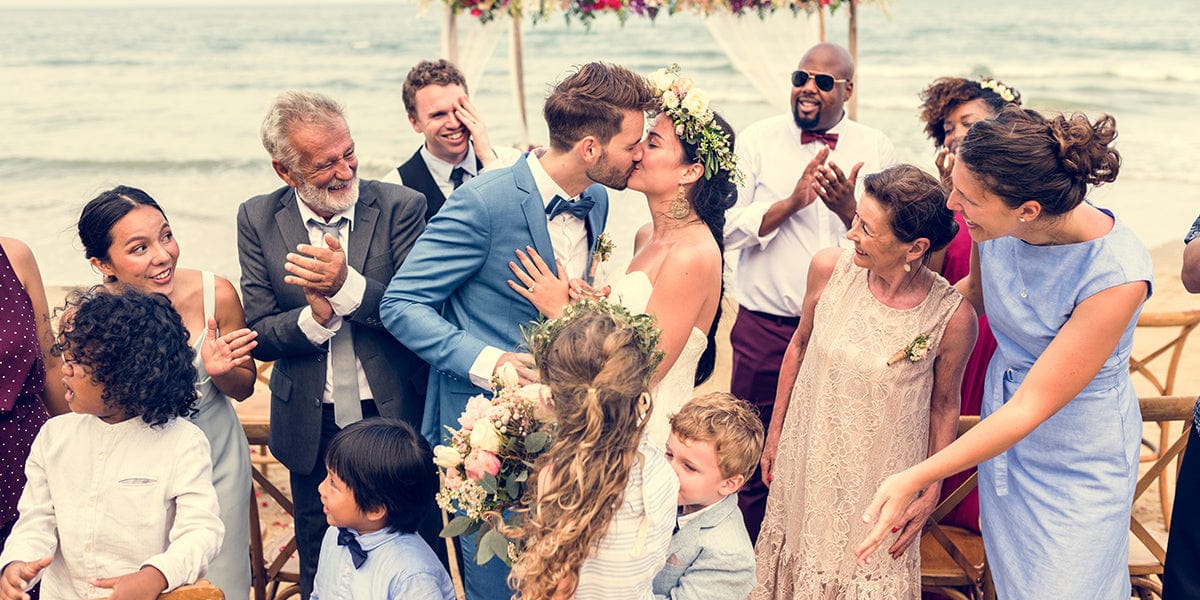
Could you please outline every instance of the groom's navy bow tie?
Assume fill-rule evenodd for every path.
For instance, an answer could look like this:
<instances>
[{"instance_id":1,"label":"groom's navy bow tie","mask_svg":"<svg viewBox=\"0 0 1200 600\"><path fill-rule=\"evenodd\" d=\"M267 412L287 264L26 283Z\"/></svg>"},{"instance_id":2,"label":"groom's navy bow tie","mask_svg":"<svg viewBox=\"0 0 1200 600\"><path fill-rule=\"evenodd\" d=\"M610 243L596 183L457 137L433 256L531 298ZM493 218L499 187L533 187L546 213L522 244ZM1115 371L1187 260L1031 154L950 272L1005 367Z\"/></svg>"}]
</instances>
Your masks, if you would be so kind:
<instances>
[{"instance_id":1,"label":"groom's navy bow tie","mask_svg":"<svg viewBox=\"0 0 1200 600\"><path fill-rule=\"evenodd\" d=\"M367 558L367 551L362 548L353 532L345 528L339 528L337 543L342 546L347 546L351 556L355 569L360 568L365 562Z\"/></svg>"},{"instance_id":2,"label":"groom's navy bow tie","mask_svg":"<svg viewBox=\"0 0 1200 600\"><path fill-rule=\"evenodd\" d=\"M591 197L585 196L581 196L579 200L572 202L564 199L557 194L546 207L546 213L551 221L560 214L564 212L569 212L580 220L586 221L587 215L594 206L595 202Z\"/></svg>"}]
</instances>

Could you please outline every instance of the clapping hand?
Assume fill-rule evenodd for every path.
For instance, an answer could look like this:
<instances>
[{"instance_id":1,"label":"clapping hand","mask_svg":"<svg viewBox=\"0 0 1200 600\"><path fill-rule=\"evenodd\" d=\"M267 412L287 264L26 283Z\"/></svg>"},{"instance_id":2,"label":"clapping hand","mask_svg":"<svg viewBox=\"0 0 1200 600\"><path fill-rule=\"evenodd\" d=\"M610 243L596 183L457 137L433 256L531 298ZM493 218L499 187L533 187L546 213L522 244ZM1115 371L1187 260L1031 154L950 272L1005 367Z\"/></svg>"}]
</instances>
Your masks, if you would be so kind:
<instances>
[{"instance_id":1,"label":"clapping hand","mask_svg":"<svg viewBox=\"0 0 1200 600\"><path fill-rule=\"evenodd\" d=\"M569 278L561 261L556 260L557 276L548 266L534 248L527 246L525 252L516 249L516 255L521 264L510 261L508 265L520 283L508 280L509 286L532 304L547 318L556 318L561 315L562 310L569 301Z\"/></svg>"},{"instance_id":2,"label":"clapping hand","mask_svg":"<svg viewBox=\"0 0 1200 600\"><path fill-rule=\"evenodd\" d=\"M53 556L47 556L39 560L30 562L16 561L9 563L4 569L0 579L0 600L29 600L30 596L24 592L36 576L52 562Z\"/></svg>"},{"instance_id":3,"label":"clapping hand","mask_svg":"<svg viewBox=\"0 0 1200 600\"><path fill-rule=\"evenodd\" d=\"M816 177L818 172L822 169L829 154L829 147L822 147L810 162L806 165L789 198L792 204L790 211L794 212L806 207L814 202L818 196L816 190L817 184Z\"/></svg>"},{"instance_id":4,"label":"clapping hand","mask_svg":"<svg viewBox=\"0 0 1200 600\"><path fill-rule=\"evenodd\" d=\"M207 374L211 377L219 377L252 360L250 353L257 345L257 333L247 328L243 328L223 335L218 335L216 318L209 318L207 324L204 340L201 346L201 355Z\"/></svg>"},{"instance_id":5,"label":"clapping hand","mask_svg":"<svg viewBox=\"0 0 1200 600\"><path fill-rule=\"evenodd\" d=\"M835 163L830 162L815 173L816 193L831 211L838 215L841 220L848 225L852 220L857 208L854 192L858 173L865 163L859 162L853 167L848 176L844 175L841 169Z\"/></svg>"},{"instance_id":6,"label":"clapping hand","mask_svg":"<svg viewBox=\"0 0 1200 600\"><path fill-rule=\"evenodd\" d=\"M297 246L297 253L287 253L287 262L284 267L290 275L284 276L284 282L310 289L324 296L333 296L340 290L346 279L348 269L345 253L338 239L330 234L324 234L325 248L304 243Z\"/></svg>"},{"instance_id":7,"label":"clapping hand","mask_svg":"<svg viewBox=\"0 0 1200 600\"><path fill-rule=\"evenodd\" d=\"M93 580L92 585L96 587L113 590L111 594L105 597L109 600L156 600L161 593L167 588L168 583L166 579L158 569L151 566L145 566L138 571L117 577Z\"/></svg>"},{"instance_id":8,"label":"clapping hand","mask_svg":"<svg viewBox=\"0 0 1200 600\"><path fill-rule=\"evenodd\" d=\"M943 147L937 154L935 158L935 163L938 170L941 183L946 190L952 189L952 173L956 160L956 154L947 147Z\"/></svg>"},{"instance_id":9,"label":"clapping hand","mask_svg":"<svg viewBox=\"0 0 1200 600\"><path fill-rule=\"evenodd\" d=\"M323 327L328 327L334 315L334 311L328 298L305 286L304 289L305 298L312 312L313 319Z\"/></svg>"}]
</instances>

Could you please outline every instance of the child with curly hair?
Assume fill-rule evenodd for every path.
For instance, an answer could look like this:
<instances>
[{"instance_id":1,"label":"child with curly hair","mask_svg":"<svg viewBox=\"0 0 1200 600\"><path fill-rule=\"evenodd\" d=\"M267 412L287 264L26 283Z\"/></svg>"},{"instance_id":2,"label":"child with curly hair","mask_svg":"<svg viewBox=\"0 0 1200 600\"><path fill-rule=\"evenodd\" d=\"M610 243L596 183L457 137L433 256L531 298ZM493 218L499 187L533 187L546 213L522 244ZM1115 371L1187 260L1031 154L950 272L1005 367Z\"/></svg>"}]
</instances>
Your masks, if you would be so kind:
<instances>
[{"instance_id":1,"label":"child with curly hair","mask_svg":"<svg viewBox=\"0 0 1200 600\"><path fill-rule=\"evenodd\" d=\"M219 549L223 533L212 477L210 450L203 432L184 418L194 411L196 373L186 328L166 297L129 290L118 293L99 287L70 296L61 317L56 351L63 359L62 376L71 413L50 419L35 438L26 466L27 484L19 502L20 516L1 554L0 600L28 599L25 591L40 578L44 598L89 598L154 599L164 591L198 580Z\"/></svg>"},{"instance_id":2,"label":"child with curly hair","mask_svg":"<svg viewBox=\"0 0 1200 600\"><path fill-rule=\"evenodd\" d=\"M567 306L561 318L545 323L528 338L542 383L550 387L559 426L551 449L538 458L518 516L526 519L516 532L522 552L513 567L510 583L522 598L630 599L651 598L652 579L664 564L675 520L679 481L662 454L644 434L650 410L648 384L662 355L658 348L658 333L646 315L631 316L624 309L604 302L585 301Z\"/></svg>"}]
</instances>

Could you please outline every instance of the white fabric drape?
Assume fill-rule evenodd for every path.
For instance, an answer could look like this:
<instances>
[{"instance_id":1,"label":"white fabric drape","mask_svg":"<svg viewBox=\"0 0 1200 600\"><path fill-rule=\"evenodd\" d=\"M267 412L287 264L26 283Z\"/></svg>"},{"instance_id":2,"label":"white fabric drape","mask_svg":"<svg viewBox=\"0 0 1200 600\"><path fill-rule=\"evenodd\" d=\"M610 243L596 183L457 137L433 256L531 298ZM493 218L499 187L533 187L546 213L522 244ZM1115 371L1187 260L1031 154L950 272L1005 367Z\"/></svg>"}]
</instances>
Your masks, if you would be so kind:
<instances>
[{"instance_id":1,"label":"white fabric drape","mask_svg":"<svg viewBox=\"0 0 1200 600\"><path fill-rule=\"evenodd\" d=\"M444 10L445 25L442 30L442 55L456 64L462 72L469 83L481 81L484 72L499 43L506 38L511 29L510 19L506 17L497 18L486 24L480 24L479 19L468 14L453 16L448 5Z\"/></svg>"},{"instance_id":2,"label":"white fabric drape","mask_svg":"<svg viewBox=\"0 0 1200 600\"><path fill-rule=\"evenodd\" d=\"M711 35L729 58L733 67L747 79L769 104L786 111L791 90L790 75L795 69L802 54L821 39L818 15L803 13L792 17L783 9L764 19L751 15L737 16L727 13L716 12L707 16L704 21Z\"/></svg>"}]
</instances>

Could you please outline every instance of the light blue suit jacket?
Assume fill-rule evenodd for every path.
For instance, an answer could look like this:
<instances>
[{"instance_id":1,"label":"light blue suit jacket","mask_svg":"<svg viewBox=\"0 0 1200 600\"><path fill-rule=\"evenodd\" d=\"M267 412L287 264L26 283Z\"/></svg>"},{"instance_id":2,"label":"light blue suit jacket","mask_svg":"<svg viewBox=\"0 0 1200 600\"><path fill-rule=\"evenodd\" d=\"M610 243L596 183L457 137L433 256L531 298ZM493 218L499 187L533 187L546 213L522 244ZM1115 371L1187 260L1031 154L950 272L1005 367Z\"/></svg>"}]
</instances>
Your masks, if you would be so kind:
<instances>
[{"instance_id":1,"label":"light blue suit jacket","mask_svg":"<svg viewBox=\"0 0 1200 600\"><path fill-rule=\"evenodd\" d=\"M703 514L685 524L673 535L666 564L653 581L653 591L655 600L692 600L701 599L724 600L743 600L749 596L756 582L754 550L748 535L741 512L738 507L737 494L731 494Z\"/></svg>"},{"instance_id":2,"label":"light blue suit jacket","mask_svg":"<svg viewBox=\"0 0 1200 600\"><path fill-rule=\"evenodd\" d=\"M469 369L486 345L518 352L523 344L520 326L538 319L538 310L508 286L507 281L515 278L507 263L516 260L515 250L531 246L555 269L543 200L524 156L512 166L484 173L454 191L429 224L389 284L380 303L380 317L387 329L401 342L432 366L421 433L435 446L445 439L445 426L459 427L457 420L471 395L491 392L471 384ZM596 203L588 217L592 246L606 224L608 204L606 188L597 184L584 190Z\"/></svg>"}]
</instances>

